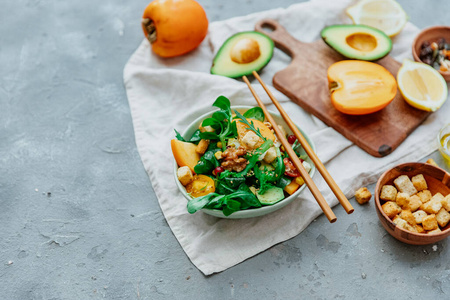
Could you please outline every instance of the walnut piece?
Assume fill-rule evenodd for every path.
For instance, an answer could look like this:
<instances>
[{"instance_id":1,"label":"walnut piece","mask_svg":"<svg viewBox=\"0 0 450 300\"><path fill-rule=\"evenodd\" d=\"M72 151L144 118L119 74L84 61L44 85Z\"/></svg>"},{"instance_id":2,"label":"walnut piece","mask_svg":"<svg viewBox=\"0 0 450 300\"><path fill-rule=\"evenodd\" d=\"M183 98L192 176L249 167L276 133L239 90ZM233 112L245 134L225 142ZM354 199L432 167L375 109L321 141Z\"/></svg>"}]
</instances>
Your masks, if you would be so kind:
<instances>
[{"instance_id":1,"label":"walnut piece","mask_svg":"<svg viewBox=\"0 0 450 300\"><path fill-rule=\"evenodd\" d=\"M229 147L222 153L222 157L223 161L221 165L225 170L240 172L245 169L245 168L248 163L247 159L243 158L245 157L240 157L246 154L246 152L245 148L241 147L237 149L233 147Z\"/></svg>"}]
</instances>

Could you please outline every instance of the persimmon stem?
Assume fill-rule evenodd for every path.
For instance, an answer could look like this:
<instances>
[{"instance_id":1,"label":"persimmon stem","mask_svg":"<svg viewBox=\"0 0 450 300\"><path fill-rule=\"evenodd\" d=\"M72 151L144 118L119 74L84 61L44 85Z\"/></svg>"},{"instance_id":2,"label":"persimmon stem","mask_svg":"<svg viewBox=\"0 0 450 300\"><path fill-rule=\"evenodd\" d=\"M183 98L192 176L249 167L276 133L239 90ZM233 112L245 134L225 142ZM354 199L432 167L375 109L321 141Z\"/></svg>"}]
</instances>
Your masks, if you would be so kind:
<instances>
[{"instance_id":1,"label":"persimmon stem","mask_svg":"<svg viewBox=\"0 0 450 300\"><path fill-rule=\"evenodd\" d=\"M148 40L149 40L150 43L152 43L156 41L157 37L156 27L155 26L153 20L152 20L148 18L144 18L143 20L142 18L142 24Z\"/></svg>"}]
</instances>

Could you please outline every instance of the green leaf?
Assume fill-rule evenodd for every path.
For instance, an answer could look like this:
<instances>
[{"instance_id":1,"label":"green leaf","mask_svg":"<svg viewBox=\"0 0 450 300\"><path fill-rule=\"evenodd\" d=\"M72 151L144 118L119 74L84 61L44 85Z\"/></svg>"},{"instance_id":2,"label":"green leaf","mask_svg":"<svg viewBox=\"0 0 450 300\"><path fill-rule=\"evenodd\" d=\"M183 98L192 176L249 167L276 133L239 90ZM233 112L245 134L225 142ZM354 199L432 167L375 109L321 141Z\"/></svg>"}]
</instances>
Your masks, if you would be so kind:
<instances>
[{"instance_id":1,"label":"green leaf","mask_svg":"<svg viewBox=\"0 0 450 300\"><path fill-rule=\"evenodd\" d=\"M176 139L180 141L186 142L186 141L176 129L174 129L174 130L176 134Z\"/></svg>"},{"instance_id":2,"label":"green leaf","mask_svg":"<svg viewBox=\"0 0 450 300\"><path fill-rule=\"evenodd\" d=\"M212 105L226 111L231 111L230 106L231 108L231 105L229 99L224 96L219 96Z\"/></svg>"},{"instance_id":3,"label":"green leaf","mask_svg":"<svg viewBox=\"0 0 450 300\"><path fill-rule=\"evenodd\" d=\"M262 108L258 107L254 107L246 111L243 115L245 118L249 118L258 120L259 121L264 122L265 118L264 112L263 112Z\"/></svg>"},{"instance_id":4,"label":"green leaf","mask_svg":"<svg viewBox=\"0 0 450 300\"><path fill-rule=\"evenodd\" d=\"M215 194L217 193L210 193L210 194L200 197L189 200L187 204L187 208L188 212L192 214L203 208L210 203L211 199L218 197L217 198L225 197L226 196Z\"/></svg>"},{"instance_id":5,"label":"green leaf","mask_svg":"<svg viewBox=\"0 0 450 300\"><path fill-rule=\"evenodd\" d=\"M218 122L222 122L229 119L229 117L226 111L220 110L213 113L212 118L218 121Z\"/></svg>"},{"instance_id":6,"label":"green leaf","mask_svg":"<svg viewBox=\"0 0 450 300\"><path fill-rule=\"evenodd\" d=\"M201 139L200 134L201 132L198 128L193 134L190 139L189 142L195 143L196 142L200 141Z\"/></svg>"},{"instance_id":7,"label":"green leaf","mask_svg":"<svg viewBox=\"0 0 450 300\"><path fill-rule=\"evenodd\" d=\"M201 132L200 135L201 139L216 140L220 139L219 138L219 137L216 133L212 132Z\"/></svg>"}]
</instances>

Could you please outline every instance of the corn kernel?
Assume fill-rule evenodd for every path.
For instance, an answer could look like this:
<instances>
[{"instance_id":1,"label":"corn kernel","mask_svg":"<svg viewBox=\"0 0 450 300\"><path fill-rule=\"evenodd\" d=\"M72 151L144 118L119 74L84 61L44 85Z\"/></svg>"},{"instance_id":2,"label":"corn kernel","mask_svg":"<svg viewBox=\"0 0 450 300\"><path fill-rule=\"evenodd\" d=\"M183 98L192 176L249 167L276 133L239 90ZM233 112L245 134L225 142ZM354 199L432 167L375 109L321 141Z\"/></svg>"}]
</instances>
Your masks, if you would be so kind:
<instances>
[{"instance_id":1,"label":"corn kernel","mask_svg":"<svg viewBox=\"0 0 450 300\"><path fill-rule=\"evenodd\" d=\"M301 186L302 185L305 183L303 178L300 176L298 177L296 177L295 180L296 183Z\"/></svg>"},{"instance_id":2,"label":"corn kernel","mask_svg":"<svg viewBox=\"0 0 450 300\"><path fill-rule=\"evenodd\" d=\"M220 142L216 142L218 143L216 144L218 148L222 148L222 142L218 141Z\"/></svg>"},{"instance_id":3,"label":"corn kernel","mask_svg":"<svg viewBox=\"0 0 450 300\"><path fill-rule=\"evenodd\" d=\"M214 154L217 160L220 160L222 157L222 153L224 152L220 151L216 151L218 152L214 152L216 153Z\"/></svg>"}]
</instances>

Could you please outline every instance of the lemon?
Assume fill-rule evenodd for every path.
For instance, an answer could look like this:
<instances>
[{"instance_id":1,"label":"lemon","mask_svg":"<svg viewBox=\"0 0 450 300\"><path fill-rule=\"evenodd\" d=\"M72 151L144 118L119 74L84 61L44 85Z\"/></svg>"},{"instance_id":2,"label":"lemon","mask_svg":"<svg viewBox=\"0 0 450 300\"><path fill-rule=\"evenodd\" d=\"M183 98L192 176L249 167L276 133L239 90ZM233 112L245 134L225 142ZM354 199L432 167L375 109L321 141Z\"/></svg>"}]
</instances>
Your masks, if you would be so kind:
<instances>
[{"instance_id":1,"label":"lemon","mask_svg":"<svg viewBox=\"0 0 450 300\"><path fill-rule=\"evenodd\" d=\"M399 89L407 103L416 108L427 111L435 111L441 107L446 100L448 95L447 85L443 77L433 68L427 64L415 62L405 59L397 75L397 81Z\"/></svg>"},{"instance_id":2,"label":"lemon","mask_svg":"<svg viewBox=\"0 0 450 300\"><path fill-rule=\"evenodd\" d=\"M400 5L400 4L393 0L361 0L355 5L348 8L346 12L353 21L354 24L361 24L370 26L381 30L391 37L396 35L402 30L406 23L408 18L405 12Z\"/></svg>"}]
</instances>

